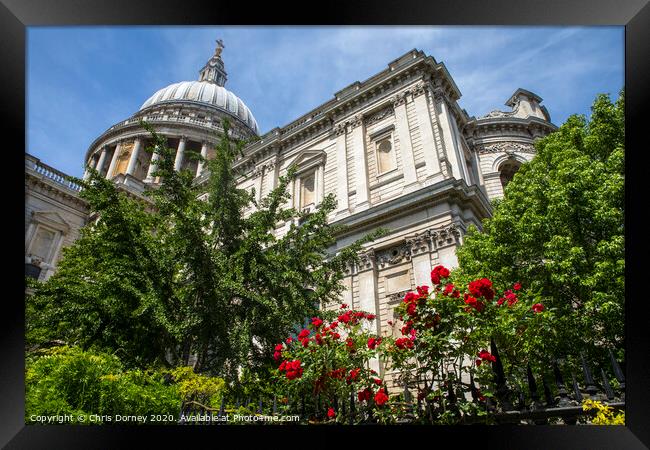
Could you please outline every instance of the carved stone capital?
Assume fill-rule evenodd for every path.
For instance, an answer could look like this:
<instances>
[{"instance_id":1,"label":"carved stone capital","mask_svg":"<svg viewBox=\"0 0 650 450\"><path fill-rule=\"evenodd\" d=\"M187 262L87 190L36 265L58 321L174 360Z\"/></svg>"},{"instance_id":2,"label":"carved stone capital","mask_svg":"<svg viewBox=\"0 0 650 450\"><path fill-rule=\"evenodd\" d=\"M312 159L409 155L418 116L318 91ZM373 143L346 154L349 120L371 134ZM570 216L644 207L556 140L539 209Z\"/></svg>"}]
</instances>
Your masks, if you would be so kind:
<instances>
[{"instance_id":1,"label":"carved stone capital","mask_svg":"<svg viewBox=\"0 0 650 450\"><path fill-rule=\"evenodd\" d=\"M434 102L439 103L443 103L447 101L447 97L445 92L440 88L435 88L433 91Z\"/></svg>"},{"instance_id":2,"label":"carved stone capital","mask_svg":"<svg viewBox=\"0 0 650 450\"><path fill-rule=\"evenodd\" d=\"M363 125L363 116L359 114L357 114L350 120L350 124L353 129Z\"/></svg>"},{"instance_id":3,"label":"carved stone capital","mask_svg":"<svg viewBox=\"0 0 650 450\"><path fill-rule=\"evenodd\" d=\"M397 95L393 97L393 105L395 108L405 104L406 102L406 97L405 93L400 93L402 94L397 94Z\"/></svg>"},{"instance_id":4,"label":"carved stone capital","mask_svg":"<svg viewBox=\"0 0 650 450\"><path fill-rule=\"evenodd\" d=\"M338 136L345 135L347 127L345 123L338 123L334 128L334 132L336 136Z\"/></svg>"},{"instance_id":5,"label":"carved stone capital","mask_svg":"<svg viewBox=\"0 0 650 450\"><path fill-rule=\"evenodd\" d=\"M427 86L424 82L420 82L411 90L413 97L417 97L426 93Z\"/></svg>"},{"instance_id":6,"label":"carved stone capital","mask_svg":"<svg viewBox=\"0 0 650 450\"><path fill-rule=\"evenodd\" d=\"M415 256L421 254L430 252L430 246L431 240L430 231L428 230L405 240L412 256Z\"/></svg>"},{"instance_id":7,"label":"carved stone capital","mask_svg":"<svg viewBox=\"0 0 650 450\"><path fill-rule=\"evenodd\" d=\"M430 232L432 242L436 249L450 246L459 244L461 234L460 230L456 224L451 224L441 228L429 230Z\"/></svg>"},{"instance_id":8,"label":"carved stone capital","mask_svg":"<svg viewBox=\"0 0 650 450\"><path fill-rule=\"evenodd\" d=\"M358 266L358 271L363 272L369 270L375 269L377 261L374 249L370 249L360 255L360 258Z\"/></svg>"}]
</instances>

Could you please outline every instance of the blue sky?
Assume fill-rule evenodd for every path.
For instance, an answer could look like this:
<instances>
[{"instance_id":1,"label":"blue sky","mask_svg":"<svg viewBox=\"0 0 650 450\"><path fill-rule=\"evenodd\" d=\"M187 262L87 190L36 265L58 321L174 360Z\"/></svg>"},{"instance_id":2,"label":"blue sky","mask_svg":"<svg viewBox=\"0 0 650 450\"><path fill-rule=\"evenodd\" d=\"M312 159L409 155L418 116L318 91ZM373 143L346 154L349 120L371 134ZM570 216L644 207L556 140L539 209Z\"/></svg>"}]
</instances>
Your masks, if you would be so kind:
<instances>
[{"instance_id":1,"label":"blue sky","mask_svg":"<svg viewBox=\"0 0 650 450\"><path fill-rule=\"evenodd\" d=\"M261 27L206 27L29 27L27 34L27 151L65 173L81 177L83 170L83 157L90 143L109 127L133 114L155 91L174 82L197 79L199 70L214 52L215 40L222 37L225 47L222 55L228 74L227 88L239 96L253 112L262 133L286 124L332 98L335 92L358 80L363 81L385 68L389 62L416 47L445 65L462 93L459 103L472 117L483 115L494 109L509 110L503 104L518 87L530 90L542 97L554 123L559 126L573 113L589 115L591 105L597 93L608 93L615 99L624 83L624 27L396 27Z\"/></svg>"}]
</instances>

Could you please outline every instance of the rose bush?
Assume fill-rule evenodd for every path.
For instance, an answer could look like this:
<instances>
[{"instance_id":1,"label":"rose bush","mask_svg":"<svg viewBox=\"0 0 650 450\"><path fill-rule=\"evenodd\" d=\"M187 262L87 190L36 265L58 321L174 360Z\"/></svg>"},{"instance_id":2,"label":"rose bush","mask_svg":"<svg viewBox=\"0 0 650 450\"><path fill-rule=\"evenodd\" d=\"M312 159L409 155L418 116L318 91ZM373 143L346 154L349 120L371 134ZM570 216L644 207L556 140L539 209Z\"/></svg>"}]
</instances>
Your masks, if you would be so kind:
<instances>
[{"instance_id":1,"label":"rose bush","mask_svg":"<svg viewBox=\"0 0 650 450\"><path fill-rule=\"evenodd\" d=\"M370 364L371 360L383 359L387 342L369 331L376 317L372 314L362 311L349 309L348 305L342 304L336 320L326 321L318 317L312 318L308 326L275 346L274 358L280 362L274 376L277 388L276 394L283 398L287 398L287 408L295 413L300 410L303 402L319 404L327 420L334 422L347 422L350 413L349 406L349 398L354 398L357 403L355 407L357 411L363 410L379 421L384 417L378 410L388 407L389 399L387 387Z\"/></svg>"}]
</instances>

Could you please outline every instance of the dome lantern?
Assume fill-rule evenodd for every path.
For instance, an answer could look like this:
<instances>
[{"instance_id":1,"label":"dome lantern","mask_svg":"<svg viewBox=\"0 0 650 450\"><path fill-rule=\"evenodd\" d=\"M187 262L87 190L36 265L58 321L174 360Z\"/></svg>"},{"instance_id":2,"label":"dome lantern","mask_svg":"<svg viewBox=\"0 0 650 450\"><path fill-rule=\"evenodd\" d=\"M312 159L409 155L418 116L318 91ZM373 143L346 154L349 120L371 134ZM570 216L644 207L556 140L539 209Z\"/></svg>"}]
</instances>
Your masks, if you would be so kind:
<instances>
[{"instance_id":1,"label":"dome lantern","mask_svg":"<svg viewBox=\"0 0 650 450\"><path fill-rule=\"evenodd\" d=\"M217 39L217 46L214 54L206 64L200 71L199 81L205 81L214 83L222 87L224 86L227 80L227 74L225 70L223 61L221 58L221 53L225 47L221 39Z\"/></svg>"}]
</instances>

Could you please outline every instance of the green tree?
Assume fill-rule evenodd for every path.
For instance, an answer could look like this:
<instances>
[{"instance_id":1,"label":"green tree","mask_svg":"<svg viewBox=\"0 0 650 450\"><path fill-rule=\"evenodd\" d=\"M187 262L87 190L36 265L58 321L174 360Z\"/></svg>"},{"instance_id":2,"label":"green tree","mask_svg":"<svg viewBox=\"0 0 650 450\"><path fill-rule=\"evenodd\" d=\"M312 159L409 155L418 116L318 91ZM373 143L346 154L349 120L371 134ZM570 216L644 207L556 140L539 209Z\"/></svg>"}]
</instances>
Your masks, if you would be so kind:
<instances>
[{"instance_id":1,"label":"green tree","mask_svg":"<svg viewBox=\"0 0 650 450\"><path fill-rule=\"evenodd\" d=\"M328 214L336 208L335 196L327 195L315 213L305 213L284 206L289 197L287 187L295 174L295 167L279 180L278 186L257 205L253 193L237 188L238 172L232 168L246 143L229 138L229 124L224 120L225 133L221 134L215 158L205 161L209 176L205 184L198 186L189 170L174 171L174 153L147 123L141 124L152 133L155 144L151 150L159 155L154 176L160 177L160 186L149 191L150 202L133 199L93 171L88 181L77 180L83 187L82 194L97 220L82 230L81 238L65 251L57 272L46 283L37 283L27 305L28 343L37 344L50 339L62 339L72 344L124 352L119 355L127 365L194 365L195 370L218 374L234 380L240 367L258 369L270 360L274 345L320 306L338 298L345 265L356 258L362 244L376 237L377 232L333 254L337 236L344 229L327 223ZM276 234L276 227L290 223L285 235ZM250 215L243 214L251 206L257 207Z\"/></svg>"},{"instance_id":2,"label":"green tree","mask_svg":"<svg viewBox=\"0 0 650 450\"><path fill-rule=\"evenodd\" d=\"M570 117L557 131L536 142L537 153L533 160L523 165L506 188L504 198L494 204L493 217L485 221L483 232L471 229L458 253L460 267L456 278L468 280L485 276L504 286L519 282L554 314L556 322L544 338L546 350L555 352L556 356L580 349L589 350L596 346L622 348L624 324L624 275L625 263L624 232L624 91L613 104L607 95L598 95L594 102L590 119L576 115Z\"/></svg>"}]
</instances>

